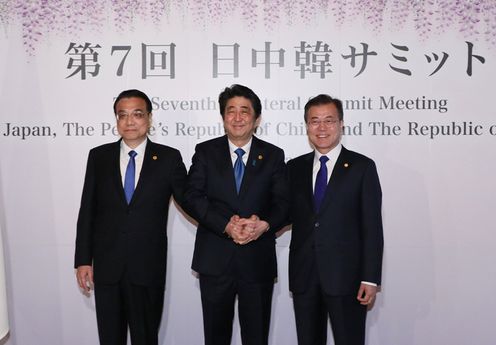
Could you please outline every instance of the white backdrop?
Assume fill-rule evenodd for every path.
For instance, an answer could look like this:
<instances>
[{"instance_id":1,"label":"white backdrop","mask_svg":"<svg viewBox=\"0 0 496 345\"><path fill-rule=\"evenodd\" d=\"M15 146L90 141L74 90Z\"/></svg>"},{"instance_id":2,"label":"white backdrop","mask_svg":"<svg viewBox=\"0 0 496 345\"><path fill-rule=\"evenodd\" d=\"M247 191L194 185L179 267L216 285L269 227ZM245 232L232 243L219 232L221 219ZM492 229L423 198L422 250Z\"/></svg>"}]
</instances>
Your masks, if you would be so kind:
<instances>
[{"instance_id":1,"label":"white backdrop","mask_svg":"<svg viewBox=\"0 0 496 345\"><path fill-rule=\"evenodd\" d=\"M188 168L196 143L222 134L216 98L224 87L237 82L251 87L264 101L260 137L283 148L288 159L310 151L303 124L303 106L308 98L324 92L345 100L346 147L363 153L376 160L382 184L385 248L382 291L373 310L369 311L367 345L493 344L496 279L495 259L495 164L496 119L493 103L496 72L496 5L494 1L335 1L285 1L126 2L87 1L79 5L66 1L7 1L0 3L0 98L1 102L0 223L3 239L10 332L6 345L45 344L96 345L97 339L94 300L79 293L72 268L76 221L88 149L115 139L112 100L123 89L138 88L154 98L154 131L151 139L180 149ZM190 267L196 228L173 205L170 210L168 283L161 335L162 344L201 344L203 339L199 287ZM297 344L287 277L288 247L291 235L289 231L277 240L279 278L275 287L270 344ZM233 343L240 344L238 325ZM127 51L121 74L117 69Z\"/></svg>"}]
</instances>

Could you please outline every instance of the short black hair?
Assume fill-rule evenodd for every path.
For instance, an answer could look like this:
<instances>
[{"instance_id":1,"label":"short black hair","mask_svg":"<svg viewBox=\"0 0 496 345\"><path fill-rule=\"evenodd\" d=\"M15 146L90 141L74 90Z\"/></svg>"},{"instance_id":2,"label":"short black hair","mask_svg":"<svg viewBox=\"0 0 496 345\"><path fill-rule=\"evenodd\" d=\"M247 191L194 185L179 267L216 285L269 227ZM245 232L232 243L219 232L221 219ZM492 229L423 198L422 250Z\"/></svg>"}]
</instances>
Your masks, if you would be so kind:
<instances>
[{"instance_id":1,"label":"short black hair","mask_svg":"<svg viewBox=\"0 0 496 345\"><path fill-rule=\"evenodd\" d=\"M234 84L229 87L227 87L220 93L219 97L219 101L220 113L224 119L225 110L227 102L231 99L235 97L242 97L246 98L250 101L255 113L255 119L257 119L261 114L262 107L261 102L258 96L249 88L245 86L237 84Z\"/></svg>"},{"instance_id":2,"label":"short black hair","mask_svg":"<svg viewBox=\"0 0 496 345\"><path fill-rule=\"evenodd\" d=\"M148 113L152 112L152 105L151 101L147 95L143 92L139 90L135 89L129 89L131 90L126 90L121 92L117 97L114 102L113 108L114 110L114 114L116 114L116 106L119 101L124 98L134 98L132 97L140 98L144 100L146 104L146 109Z\"/></svg>"},{"instance_id":3,"label":"short black hair","mask_svg":"<svg viewBox=\"0 0 496 345\"><path fill-rule=\"evenodd\" d=\"M306 124L307 122L308 118L308 112L311 107L314 106L330 104L334 104L336 107L338 112L339 120L342 121L344 116L343 112L343 108L342 101L336 98L332 98L332 97L326 94L319 94L319 95L312 98L305 104L304 111L304 119Z\"/></svg>"}]
</instances>

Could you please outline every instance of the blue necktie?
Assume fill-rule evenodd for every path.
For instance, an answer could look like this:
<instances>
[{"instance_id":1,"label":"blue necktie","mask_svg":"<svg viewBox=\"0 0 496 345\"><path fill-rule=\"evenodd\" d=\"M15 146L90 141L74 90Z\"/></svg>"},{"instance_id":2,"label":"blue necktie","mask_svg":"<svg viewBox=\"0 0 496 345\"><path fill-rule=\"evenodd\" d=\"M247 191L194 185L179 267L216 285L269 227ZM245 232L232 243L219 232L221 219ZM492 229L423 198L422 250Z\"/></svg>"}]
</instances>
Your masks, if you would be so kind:
<instances>
[{"instance_id":1,"label":"blue necktie","mask_svg":"<svg viewBox=\"0 0 496 345\"><path fill-rule=\"evenodd\" d=\"M320 160L321 165L316 177L315 184L314 193L314 197L315 209L318 211L320 208L322 201L324 197L327 185L327 177L328 175L326 163L329 159L327 156L321 156L319 160Z\"/></svg>"},{"instance_id":2,"label":"blue necktie","mask_svg":"<svg viewBox=\"0 0 496 345\"><path fill-rule=\"evenodd\" d=\"M245 165L242 159L242 157L245 153L244 149L239 148L235 150L237 157L237 158L234 164L234 171L236 186L237 193L239 194L240 188L244 173L245 167Z\"/></svg>"},{"instance_id":3,"label":"blue necktie","mask_svg":"<svg viewBox=\"0 0 496 345\"><path fill-rule=\"evenodd\" d=\"M126 170L125 175L124 186L124 190L127 202L129 204L133 195L135 188L135 156L138 154L134 151L132 150L128 153L130 157Z\"/></svg>"}]
</instances>

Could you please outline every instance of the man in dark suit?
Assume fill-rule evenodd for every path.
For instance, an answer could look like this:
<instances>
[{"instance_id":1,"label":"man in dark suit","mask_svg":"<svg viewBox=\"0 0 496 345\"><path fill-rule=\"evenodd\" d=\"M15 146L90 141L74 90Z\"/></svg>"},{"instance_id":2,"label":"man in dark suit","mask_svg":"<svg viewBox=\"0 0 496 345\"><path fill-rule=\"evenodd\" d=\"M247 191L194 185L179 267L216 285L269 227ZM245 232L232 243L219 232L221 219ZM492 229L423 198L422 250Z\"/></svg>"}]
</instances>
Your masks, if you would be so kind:
<instances>
[{"instance_id":1,"label":"man in dark suit","mask_svg":"<svg viewBox=\"0 0 496 345\"><path fill-rule=\"evenodd\" d=\"M381 208L381 189L375 165L371 159L343 147L340 143L343 127L343 109L341 101L326 95L319 95L309 100L305 107L305 119L309 140L316 150L287 162L290 182L292 234L289 259L289 283L293 298L299 345L325 345L327 336L327 318L329 314L335 345L364 345L367 306L373 303L381 278L383 239Z\"/></svg>"},{"instance_id":2,"label":"man in dark suit","mask_svg":"<svg viewBox=\"0 0 496 345\"><path fill-rule=\"evenodd\" d=\"M205 345L228 345L231 341L235 299L237 295L242 342L244 345L268 343L273 285L277 273L275 243L275 233L287 217L288 200L284 154L281 149L257 138L253 134L261 119L261 103L259 97L250 89L241 85L233 85L222 92L219 97L219 104L226 135L197 145L188 177L184 207L198 222L192 267L199 275L203 313Z\"/></svg>"},{"instance_id":3,"label":"man in dark suit","mask_svg":"<svg viewBox=\"0 0 496 345\"><path fill-rule=\"evenodd\" d=\"M100 345L126 345L128 325L129 326L132 345L158 345L158 333L163 307L167 252L167 226L168 212L171 195L181 204L186 174L186 170L179 151L170 147L154 143L146 137L151 124L152 106L149 98L139 90L122 91L115 101L114 106L118 132L123 137L119 141L94 148L89 154L77 226L75 265L78 284L87 293L94 284L97 320Z\"/></svg>"}]
</instances>

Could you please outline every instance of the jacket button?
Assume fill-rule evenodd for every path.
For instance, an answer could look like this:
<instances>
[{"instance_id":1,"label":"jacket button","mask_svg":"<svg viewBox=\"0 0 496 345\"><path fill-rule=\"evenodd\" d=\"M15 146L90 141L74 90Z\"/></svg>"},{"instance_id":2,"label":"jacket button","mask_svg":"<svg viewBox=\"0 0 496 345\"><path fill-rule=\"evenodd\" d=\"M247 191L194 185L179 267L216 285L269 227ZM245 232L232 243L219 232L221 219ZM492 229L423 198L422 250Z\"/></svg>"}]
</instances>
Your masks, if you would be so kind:
<instances>
[{"instance_id":1,"label":"jacket button","mask_svg":"<svg viewBox=\"0 0 496 345\"><path fill-rule=\"evenodd\" d=\"M318 222L316 222L315 225L316 228L320 226L320 223Z\"/></svg>"}]
</instances>

